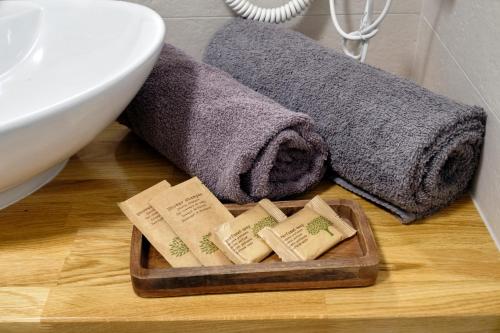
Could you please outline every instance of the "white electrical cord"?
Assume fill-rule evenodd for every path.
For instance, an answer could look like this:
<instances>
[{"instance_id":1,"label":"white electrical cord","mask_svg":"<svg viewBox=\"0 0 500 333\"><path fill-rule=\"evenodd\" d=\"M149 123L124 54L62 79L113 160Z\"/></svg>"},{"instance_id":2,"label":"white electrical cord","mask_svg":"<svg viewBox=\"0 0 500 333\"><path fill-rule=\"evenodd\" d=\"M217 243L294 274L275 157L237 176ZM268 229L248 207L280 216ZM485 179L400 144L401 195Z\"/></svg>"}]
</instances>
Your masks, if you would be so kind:
<instances>
[{"instance_id":1,"label":"white electrical cord","mask_svg":"<svg viewBox=\"0 0 500 333\"><path fill-rule=\"evenodd\" d=\"M226 3L235 13L244 18L263 22L274 23L281 23L287 21L303 12L313 0L291 0L287 3L279 7L273 8L265 8L254 5L248 0L224 0Z\"/></svg>"},{"instance_id":2,"label":"white electrical cord","mask_svg":"<svg viewBox=\"0 0 500 333\"><path fill-rule=\"evenodd\" d=\"M391 0L387 0L381 13L373 23L371 21L371 17L373 13L373 0L367 0L364 11L359 30L347 33L340 27L335 9L335 0L329 0L332 21L336 29L343 38L343 51L349 56L362 62L366 61L365 60L368 48L369 40L376 35L378 31L378 27L387 14L391 4ZM347 47L348 41L355 41L360 43L360 52L357 54L352 53Z\"/></svg>"},{"instance_id":3,"label":"white electrical cord","mask_svg":"<svg viewBox=\"0 0 500 333\"><path fill-rule=\"evenodd\" d=\"M366 57L369 41L378 31L378 27L387 14L392 0L386 0L386 3L381 13L373 23L371 19L373 12L373 0L366 0L365 10L362 18L359 30L347 33L341 28L337 18L335 7L335 0L329 0L332 21L336 29L343 38L343 50L349 56L364 63ZM264 8L255 5L248 0L224 0L229 7L238 15L244 18L263 22L274 23L281 23L287 21L303 12L310 4L314 0L291 0L287 3L279 7L273 8ZM350 41L358 42L360 46L360 50L358 54L354 54L348 49L347 44Z\"/></svg>"}]
</instances>

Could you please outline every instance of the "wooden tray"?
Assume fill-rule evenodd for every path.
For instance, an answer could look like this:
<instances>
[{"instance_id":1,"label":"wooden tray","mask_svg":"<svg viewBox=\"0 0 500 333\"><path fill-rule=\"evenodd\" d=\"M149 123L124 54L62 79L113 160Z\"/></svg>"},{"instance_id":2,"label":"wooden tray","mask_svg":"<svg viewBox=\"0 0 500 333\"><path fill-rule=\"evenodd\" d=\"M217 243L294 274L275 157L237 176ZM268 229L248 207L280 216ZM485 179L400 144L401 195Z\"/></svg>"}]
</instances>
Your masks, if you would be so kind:
<instances>
[{"instance_id":1,"label":"wooden tray","mask_svg":"<svg viewBox=\"0 0 500 333\"><path fill-rule=\"evenodd\" d=\"M172 268L139 231L134 226L131 242L130 271L134 290L140 297L161 297L221 293L281 290L309 289L368 286L375 283L378 272L379 259L376 243L367 218L358 204L349 200L331 200L327 202L341 217L345 219L358 231L356 236L339 244L315 260L300 262L281 262L275 253L260 263L243 265L232 265L208 267ZM300 209L309 201L299 200L274 202L288 216ZM255 204L242 205L227 204L226 206L235 217L250 208Z\"/></svg>"}]
</instances>

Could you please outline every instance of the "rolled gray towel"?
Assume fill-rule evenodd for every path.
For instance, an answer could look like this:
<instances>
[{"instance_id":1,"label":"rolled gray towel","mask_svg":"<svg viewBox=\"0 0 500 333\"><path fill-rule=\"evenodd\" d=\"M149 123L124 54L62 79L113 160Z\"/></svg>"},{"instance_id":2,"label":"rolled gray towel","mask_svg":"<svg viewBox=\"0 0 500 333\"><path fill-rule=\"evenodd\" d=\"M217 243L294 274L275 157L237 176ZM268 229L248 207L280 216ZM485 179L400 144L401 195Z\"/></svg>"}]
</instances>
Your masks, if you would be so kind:
<instances>
[{"instance_id":1,"label":"rolled gray towel","mask_svg":"<svg viewBox=\"0 0 500 333\"><path fill-rule=\"evenodd\" d=\"M199 63L171 45L165 45L158 61L143 87L118 120L190 175L197 176L221 199L242 203L267 198L277 199L302 192L319 181L324 173L327 150L322 137L313 131L313 122L309 116L287 110L281 105L241 84L222 71L206 64Z\"/></svg>"},{"instance_id":2,"label":"rolled gray towel","mask_svg":"<svg viewBox=\"0 0 500 333\"><path fill-rule=\"evenodd\" d=\"M331 167L335 173L334 180L342 186L389 209L402 217L404 223L427 215L448 204L466 189L476 169L484 134L486 117L482 109L461 104L431 92L410 81L358 62L333 50L321 46L313 40L299 33L271 24L235 19L217 32L205 50L204 61L226 71L242 83L271 98L292 110L308 114L315 120L318 132L325 138L330 151Z\"/></svg>"}]
</instances>

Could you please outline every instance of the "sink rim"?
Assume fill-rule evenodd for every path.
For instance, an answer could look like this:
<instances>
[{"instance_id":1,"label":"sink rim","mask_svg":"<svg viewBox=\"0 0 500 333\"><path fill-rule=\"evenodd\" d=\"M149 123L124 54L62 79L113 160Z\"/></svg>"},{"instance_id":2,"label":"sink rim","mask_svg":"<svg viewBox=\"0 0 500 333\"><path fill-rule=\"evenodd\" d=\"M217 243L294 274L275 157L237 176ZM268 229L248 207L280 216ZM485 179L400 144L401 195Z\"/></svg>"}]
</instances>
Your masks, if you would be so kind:
<instances>
[{"instance_id":1,"label":"sink rim","mask_svg":"<svg viewBox=\"0 0 500 333\"><path fill-rule=\"evenodd\" d=\"M25 11L28 10L32 10L36 9L38 10L42 10L42 6L31 0L5 0L1 3L5 4L6 3L15 3L19 8L23 8ZM5 14L0 15L0 19L3 20L20 15L23 12L16 11Z\"/></svg>"},{"instance_id":2,"label":"sink rim","mask_svg":"<svg viewBox=\"0 0 500 333\"><path fill-rule=\"evenodd\" d=\"M24 62L34 50L36 47L39 39L41 27L41 22L43 15L43 7L31 0L8 0L6 1L0 2L0 24L1 24L10 20L15 20L23 17L27 15L34 14L29 19L37 18L38 20L31 23L37 27L33 30L31 43L27 44L25 48L25 52L22 52L22 55L17 57L18 59L11 62L10 66L5 67L0 65L0 83L4 77L8 77L10 72L14 71L18 65ZM7 4L7 14L4 8L1 6ZM12 5L12 9L8 7Z\"/></svg>"},{"instance_id":3,"label":"sink rim","mask_svg":"<svg viewBox=\"0 0 500 333\"><path fill-rule=\"evenodd\" d=\"M75 94L63 97L62 99L49 105L34 109L25 113L15 115L0 122L0 133L22 127L35 122L39 120L71 108L96 95L130 75L134 70L154 56L154 51L164 43L165 27L163 20L158 13L148 7L134 3L112 0L90 0L97 5L104 3L110 4L113 6L129 8L133 11L141 11L143 16L151 21L156 26L155 35L151 35L152 42L142 50L141 54L132 61L128 63L119 71L107 78L100 81L97 81L90 86ZM33 3L40 6L39 2L45 1L31 1L3 0L4 3L13 2L11 3L28 2ZM48 1L49 5L47 7L53 6L57 7L57 1ZM46 7L42 5L42 10L46 10ZM65 2L63 0L58 1Z\"/></svg>"}]
</instances>

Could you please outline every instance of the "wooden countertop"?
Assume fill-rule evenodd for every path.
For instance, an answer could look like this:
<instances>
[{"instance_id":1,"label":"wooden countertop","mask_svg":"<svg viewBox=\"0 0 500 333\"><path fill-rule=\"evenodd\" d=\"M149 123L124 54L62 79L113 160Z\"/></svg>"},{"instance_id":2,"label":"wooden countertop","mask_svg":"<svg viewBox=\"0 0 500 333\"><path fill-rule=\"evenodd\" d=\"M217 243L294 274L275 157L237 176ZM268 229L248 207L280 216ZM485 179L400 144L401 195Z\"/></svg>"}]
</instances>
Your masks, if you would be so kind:
<instances>
[{"instance_id":1,"label":"wooden countertop","mask_svg":"<svg viewBox=\"0 0 500 333\"><path fill-rule=\"evenodd\" d=\"M382 259L378 281L375 286L363 288L219 295L156 299L142 299L133 294L129 274L129 248L131 225L117 207L117 203L164 179L174 184L189 178L119 125L114 124L102 133L96 140L73 157L64 171L50 184L26 199L0 212L0 332L43 331L72 332L207 332L220 331L287 332L291 331L314 332L386 332L390 331L413 332L500 332L500 256L469 197L465 197L421 223L403 226L394 217L366 201L326 181L301 197L309 198L319 193L326 198L343 198L355 200L361 204L371 221Z\"/></svg>"}]
</instances>

